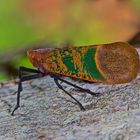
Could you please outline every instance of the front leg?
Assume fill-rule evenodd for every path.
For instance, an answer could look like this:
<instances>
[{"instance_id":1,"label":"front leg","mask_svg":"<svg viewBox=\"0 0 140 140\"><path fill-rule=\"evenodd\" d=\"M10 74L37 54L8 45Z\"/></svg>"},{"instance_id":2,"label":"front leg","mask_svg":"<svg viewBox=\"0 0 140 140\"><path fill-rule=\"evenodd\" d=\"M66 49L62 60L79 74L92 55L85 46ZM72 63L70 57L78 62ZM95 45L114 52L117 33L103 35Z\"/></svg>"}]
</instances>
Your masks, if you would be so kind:
<instances>
[{"instance_id":1,"label":"front leg","mask_svg":"<svg viewBox=\"0 0 140 140\"><path fill-rule=\"evenodd\" d=\"M24 67L20 67L19 70L19 80L17 94L17 103L14 109L11 114L12 115L14 115L14 113L20 106L20 94L23 89L22 86L22 82L34 79L39 78L44 76L45 75L37 70ZM26 72L30 73L28 72L32 73L36 73L36 74L24 76L22 76L22 72Z\"/></svg>"}]
</instances>

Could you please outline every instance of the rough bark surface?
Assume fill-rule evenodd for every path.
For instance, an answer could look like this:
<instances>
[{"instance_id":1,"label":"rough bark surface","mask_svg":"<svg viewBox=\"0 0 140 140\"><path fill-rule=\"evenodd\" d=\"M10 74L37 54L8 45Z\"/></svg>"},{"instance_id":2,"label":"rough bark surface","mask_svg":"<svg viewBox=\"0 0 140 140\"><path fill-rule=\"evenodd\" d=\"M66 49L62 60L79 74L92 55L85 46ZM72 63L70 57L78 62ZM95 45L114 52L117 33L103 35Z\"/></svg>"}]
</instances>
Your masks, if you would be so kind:
<instances>
[{"instance_id":1,"label":"rough bark surface","mask_svg":"<svg viewBox=\"0 0 140 140\"><path fill-rule=\"evenodd\" d=\"M102 139L107 140L129 140L127 139L140 140L140 73L137 78L130 83L126 84L118 85L112 85L94 84L83 82L78 81L74 81L68 78L64 78L80 86L102 94L100 97L94 97L85 93L80 92L69 86L63 83L62 84L65 88L68 91L83 104L87 111L81 111L71 98L68 96L55 85L53 80L49 77L38 79L28 82L23 82L23 91L21 95L21 107L15 112L15 116L11 116L10 114L16 103L16 94L14 93L17 89L17 85L0 88L0 140L86 140L98 140Z\"/></svg>"}]
</instances>

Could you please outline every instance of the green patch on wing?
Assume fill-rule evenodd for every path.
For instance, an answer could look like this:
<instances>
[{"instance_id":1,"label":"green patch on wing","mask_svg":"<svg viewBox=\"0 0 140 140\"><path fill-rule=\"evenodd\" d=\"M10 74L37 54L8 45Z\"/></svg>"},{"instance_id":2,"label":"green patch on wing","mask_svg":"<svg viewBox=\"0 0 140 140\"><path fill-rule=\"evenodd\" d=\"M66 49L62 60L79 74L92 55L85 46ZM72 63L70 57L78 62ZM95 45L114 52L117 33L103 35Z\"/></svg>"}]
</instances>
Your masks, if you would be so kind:
<instances>
[{"instance_id":1,"label":"green patch on wing","mask_svg":"<svg viewBox=\"0 0 140 140\"><path fill-rule=\"evenodd\" d=\"M104 78L99 71L96 66L95 59L95 55L96 51L95 47L93 50L93 48L89 48L85 54L83 60L84 61L83 64L84 62L83 67L84 71L88 73L88 75L89 75L94 78L97 79L101 80L104 79Z\"/></svg>"},{"instance_id":2,"label":"green patch on wing","mask_svg":"<svg viewBox=\"0 0 140 140\"><path fill-rule=\"evenodd\" d=\"M73 74L77 74L78 72L78 68L75 68L73 62L73 58L71 56L67 55L66 56L62 58L63 63L65 64L68 70L69 71L73 73Z\"/></svg>"}]
</instances>

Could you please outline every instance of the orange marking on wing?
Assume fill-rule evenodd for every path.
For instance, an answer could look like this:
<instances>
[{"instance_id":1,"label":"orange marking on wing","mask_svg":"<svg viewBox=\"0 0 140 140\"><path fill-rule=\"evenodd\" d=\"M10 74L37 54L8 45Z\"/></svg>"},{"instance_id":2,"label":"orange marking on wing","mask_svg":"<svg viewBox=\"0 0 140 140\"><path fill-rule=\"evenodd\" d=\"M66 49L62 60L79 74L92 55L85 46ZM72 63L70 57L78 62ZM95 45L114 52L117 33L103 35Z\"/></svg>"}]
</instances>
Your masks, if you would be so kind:
<instances>
[{"instance_id":1,"label":"orange marking on wing","mask_svg":"<svg viewBox=\"0 0 140 140\"><path fill-rule=\"evenodd\" d=\"M59 66L61 66L63 70L63 71L67 72L68 70L65 64L63 63L61 54L59 50L58 49L56 53L57 55L57 59Z\"/></svg>"}]
</instances>

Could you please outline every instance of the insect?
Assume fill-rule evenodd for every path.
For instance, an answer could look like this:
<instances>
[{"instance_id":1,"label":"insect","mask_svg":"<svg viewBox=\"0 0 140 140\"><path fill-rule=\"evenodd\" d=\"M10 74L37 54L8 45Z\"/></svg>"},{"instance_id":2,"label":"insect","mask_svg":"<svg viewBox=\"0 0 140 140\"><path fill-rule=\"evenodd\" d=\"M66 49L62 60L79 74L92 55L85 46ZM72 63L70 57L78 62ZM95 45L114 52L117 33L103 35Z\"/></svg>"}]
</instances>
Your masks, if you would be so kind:
<instances>
[{"instance_id":1,"label":"insect","mask_svg":"<svg viewBox=\"0 0 140 140\"><path fill-rule=\"evenodd\" d=\"M85 92L94 96L99 96L99 93L95 93L89 90L90 89L85 89L74 84L61 78L61 76L65 76L74 78L95 83L114 84L128 83L136 77L139 71L140 65L139 56L135 48L129 44L124 42L115 42L115 43L96 45L74 47L58 48L54 49L50 48L33 50L30 49L27 54L31 62L37 69L32 69L24 67L19 67L19 79L17 95L17 103L12 113L13 116L15 111L19 108L20 104L20 93L23 89L22 88L22 82L33 79L43 77L49 75L53 78L57 86L73 99L79 106L82 110L86 110L81 103L63 88L59 81L65 82L67 84L79 89L84 92ZM30 75L22 75L23 72L34 73Z\"/></svg>"}]
</instances>

